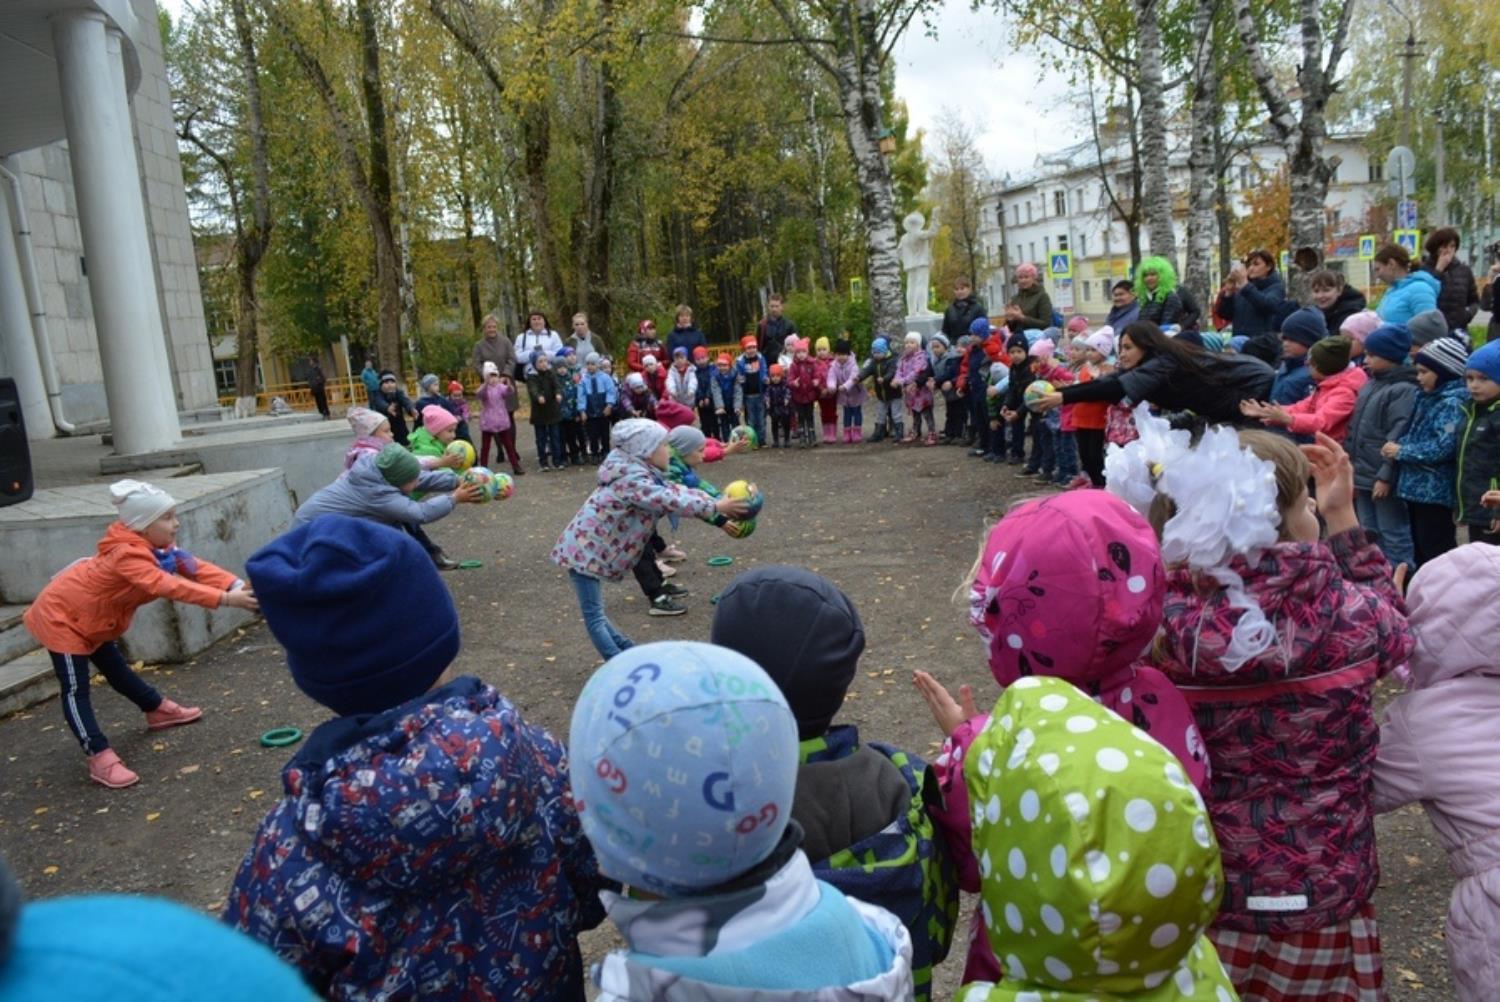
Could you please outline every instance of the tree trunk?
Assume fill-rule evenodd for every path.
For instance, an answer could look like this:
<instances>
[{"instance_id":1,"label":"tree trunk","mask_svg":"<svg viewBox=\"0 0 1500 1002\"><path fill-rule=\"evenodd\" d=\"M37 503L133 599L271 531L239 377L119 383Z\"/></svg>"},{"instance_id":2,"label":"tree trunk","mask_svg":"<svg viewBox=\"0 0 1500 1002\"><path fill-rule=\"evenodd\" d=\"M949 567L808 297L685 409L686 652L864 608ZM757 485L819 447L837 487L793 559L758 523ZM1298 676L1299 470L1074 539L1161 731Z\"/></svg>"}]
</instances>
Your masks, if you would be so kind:
<instances>
[{"instance_id":1,"label":"tree trunk","mask_svg":"<svg viewBox=\"0 0 1500 1002\"><path fill-rule=\"evenodd\" d=\"M460 196L463 225L463 242L464 264L470 312L473 326L476 330L483 327L483 309L478 274L473 252L474 222L473 199L468 190L465 171L461 168L461 184L463 188Z\"/></svg>"},{"instance_id":2,"label":"tree trunk","mask_svg":"<svg viewBox=\"0 0 1500 1002\"><path fill-rule=\"evenodd\" d=\"M597 65L590 169L586 193L586 224L583 270L586 293L582 300L594 331L611 330L611 243L610 216L614 198L617 146L616 140L621 114L613 60L596 58L587 61ZM601 26L605 31L611 29L613 17L613 0L600 0Z\"/></svg>"},{"instance_id":3,"label":"tree trunk","mask_svg":"<svg viewBox=\"0 0 1500 1002\"><path fill-rule=\"evenodd\" d=\"M544 104L534 104L521 111L523 177L528 197L537 270L547 308L554 311L562 308L566 298L550 216L550 189L547 166L550 155L550 112Z\"/></svg>"},{"instance_id":4,"label":"tree trunk","mask_svg":"<svg viewBox=\"0 0 1500 1002\"><path fill-rule=\"evenodd\" d=\"M253 29L243 0L230 0L239 52L241 72L245 83L246 123L249 134L252 177L250 219L239 231L236 247L239 292L237 305L236 416L252 416L257 409L258 303L256 292L258 269L269 243L273 222L270 210L268 146Z\"/></svg>"},{"instance_id":5,"label":"tree trunk","mask_svg":"<svg viewBox=\"0 0 1500 1002\"><path fill-rule=\"evenodd\" d=\"M1210 271L1217 230L1215 208L1218 177L1215 143L1220 113L1218 76L1213 44L1213 22L1218 0L1197 0L1192 21L1192 37L1195 48L1192 79L1191 140L1189 159L1189 214L1187 232L1187 258L1182 281L1201 303L1211 302L1212 276Z\"/></svg>"},{"instance_id":6,"label":"tree trunk","mask_svg":"<svg viewBox=\"0 0 1500 1002\"><path fill-rule=\"evenodd\" d=\"M367 177L361 168L356 174L356 187L365 187L365 205L375 240L377 286L379 294L379 351L382 365L399 373L405 372L401 341L402 285L402 262L392 223L392 184L384 99L381 86L379 37L376 22L377 12L372 0L357 0L356 10L361 36L361 85L368 129L369 169ZM351 133L345 136L346 162L352 161L351 174L360 164ZM325 75L323 82L326 88L325 102L337 109L337 101Z\"/></svg>"},{"instance_id":7,"label":"tree trunk","mask_svg":"<svg viewBox=\"0 0 1500 1002\"><path fill-rule=\"evenodd\" d=\"M1298 100L1296 109L1265 56L1259 36L1259 27L1249 0L1234 0L1235 24L1252 77L1268 109L1270 126L1285 150L1291 174L1291 242L1294 261L1300 249L1312 249L1315 261L1308 264L1320 267L1324 255L1325 229L1324 205L1329 184L1340 159L1323 157L1323 145L1326 138L1326 106L1336 87L1335 75L1344 51L1354 0L1340 0L1325 62L1320 0L1298 0L1302 56L1297 70ZM1288 294L1305 300L1307 270L1291 264L1287 276Z\"/></svg>"},{"instance_id":8,"label":"tree trunk","mask_svg":"<svg viewBox=\"0 0 1500 1002\"><path fill-rule=\"evenodd\" d=\"M816 86L810 83L806 103L809 134L814 170L814 189L813 194L814 228L818 257L818 268L823 288L830 293L837 292L837 277L830 245L828 229L827 184L828 142L817 116Z\"/></svg>"},{"instance_id":9,"label":"tree trunk","mask_svg":"<svg viewBox=\"0 0 1500 1002\"><path fill-rule=\"evenodd\" d=\"M1173 206L1168 175L1167 117L1165 109L1162 58L1162 39L1160 30L1158 0L1136 0L1138 34L1141 152L1143 163L1144 211L1152 253L1175 264L1177 255L1173 217Z\"/></svg>"}]
</instances>

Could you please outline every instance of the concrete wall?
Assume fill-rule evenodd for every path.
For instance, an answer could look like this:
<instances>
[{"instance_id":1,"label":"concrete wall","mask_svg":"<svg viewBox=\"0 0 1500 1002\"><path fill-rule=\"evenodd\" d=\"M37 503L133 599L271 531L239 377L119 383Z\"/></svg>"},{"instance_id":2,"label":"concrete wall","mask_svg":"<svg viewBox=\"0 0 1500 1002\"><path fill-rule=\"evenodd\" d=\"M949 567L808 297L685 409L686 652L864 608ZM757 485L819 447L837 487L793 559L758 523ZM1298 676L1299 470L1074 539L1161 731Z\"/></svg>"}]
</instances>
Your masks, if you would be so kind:
<instances>
[{"instance_id":1,"label":"concrete wall","mask_svg":"<svg viewBox=\"0 0 1500 1002\"><path fill-rule=\"evenodd\" d=\"M179 546L239 575L251 554L290 526L294 508L281 471L261 469L232 474L170 479L161 484L177 498L180 521ZM0 601L19 604L31 602L55 573L82 556L90 555L115 514L103 484L40 491L30 502L0 510L0 548L18 558L0 562ZM252 619L249 613L231 609L210 610L194 606L157 601L140 609L123 641L128 659L152 662L187 660Z\"/></svg>"},{"instance_id":2,"label":"concrete wall","mask_svg":"<svg viewBox=\"0 0 1500 1002\"><path fill-rule=\"evenodd\" d=\"M179 409L188 411L217 405L212 358L207 339L179 156L153 0L131 0L137 16L153 29L143 33L138 52L144 77L132 101L138 158L157 274L158 295ZM17 157L50 334L68 418L76 422L95 422L108 417L66 142L18 153Z\"/></svg>"}]
</instances>

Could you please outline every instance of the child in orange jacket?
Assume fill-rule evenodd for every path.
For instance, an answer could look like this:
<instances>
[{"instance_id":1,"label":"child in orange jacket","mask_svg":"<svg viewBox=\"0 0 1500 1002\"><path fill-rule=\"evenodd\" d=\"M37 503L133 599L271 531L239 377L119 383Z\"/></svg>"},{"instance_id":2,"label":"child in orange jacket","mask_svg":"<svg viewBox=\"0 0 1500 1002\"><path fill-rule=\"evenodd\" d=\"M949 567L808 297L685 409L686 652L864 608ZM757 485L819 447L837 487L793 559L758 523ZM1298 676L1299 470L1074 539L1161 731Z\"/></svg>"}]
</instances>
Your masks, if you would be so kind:
<instances>
[{"instance_id":1,"label":"child in orange jacket","mask_svg":"<svg viewBox=\"0 0 1500 1002\"><path fill-rule=\"evenodd\" d=\"M214 608L225 606L255 611L259 606L242 579L175 546L179 524L175 500L153 485L125 479L110 486L111 498L121 517L108 527L95 556L73 562L50 581L24 615L25 627L47 648L61 686L61 703L67 723L88 757L90 778L108 788L122 788L138 782L139 776L126 767L99 728L90 705L89 664L91 660L112 687L144 712L149 731L197 721L203 711L167 700L130 669L115 642L128 630L135 610L159 597Z\"/></svg>"}]
</instances>

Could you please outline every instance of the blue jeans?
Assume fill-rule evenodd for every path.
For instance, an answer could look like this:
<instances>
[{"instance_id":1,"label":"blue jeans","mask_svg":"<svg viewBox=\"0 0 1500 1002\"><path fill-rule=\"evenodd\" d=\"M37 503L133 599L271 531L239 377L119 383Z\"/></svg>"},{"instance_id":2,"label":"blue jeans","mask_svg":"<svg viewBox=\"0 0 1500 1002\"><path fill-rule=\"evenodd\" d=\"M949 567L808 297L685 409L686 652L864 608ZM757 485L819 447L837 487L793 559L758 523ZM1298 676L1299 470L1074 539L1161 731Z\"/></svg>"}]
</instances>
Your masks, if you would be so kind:
<instances>
[{"instance_id":1,"label":"blue jeans","mask_svg":"<svg viewBox=\"0 0 1500 1002\"><path fill-rule=\"evenodd\" d=\"M1037 416L1033 415L1031 419L1034 442L1031 462L1027 464L1027 469L1038 469L1048 474L1055 472L1055 442L1056 432Z\"/></svg>"},{"instance_id":2,"label":"blue jeans","mask_svg":"<svg viewBox=\"0 0 1500 1002\"><path fill-rule=\"evenodd\" d=\"M1021 409L1014 420L1003 426L1009 436L1009 451L1012 458L1019 461L1025 459L1028 424L1031 419L1031 413L1025 409ZM1037 456L1034 447L1032 461L1027 465L1035 469ZM992 451L998 454L1002 450L992 445Z\"/></svg>"},{"instance_id":3,"label":"blue jeans","mask_svg":"<svg viewBox=\"0 0 1500 1002\"><path fill-rule=\"evenodd\" d=\"M607 660L626 649L634 646L633 641L619 632L609 620L605 614L601 580L569 569L569 577L578 599L586 631L599 654Z\"/></svg>"},{"instance_id":4,"label":"blue jeans","mask_svg":"<svg viewBox=\"0 0 1500 1002\"><path fill-rule=\"evenodd\" d=\"M1056 431L1054 437L1056 464L1056 482L1065 484L1069 483L1079 475L1078 455L1073 431Z\"/></svg>"},{"instance_id":5,"label":"blue jeans","mask_svg":"<svg viewBox=\"0 0 1500 1002\"><path fill-rule=\"evenodd\" d=\"M758 442L762 445L766 445L765 408L763 394L748 394L743 396L743 410L746 424L755 431Z\"/></svg>"},{"instance_id":6,"label":"blue jeans","mask_svg":"<svg viewBox=\"0 0 1500 1002\"><path fill-rule=\"evenodd\" d=\"M1358 521L1363 528L1375 534L1378 546L1392 567L1405 563L1409 569L1415 567L1415 554L1410 525L1410 518L1405 501L1392 495L1380 501L1374 500L1370 491L1356 490L1354 499Z\"/></svg>"},{"instance_id":7,"label":"blue jeans","mask_svg":"<svg viewBox=\"0 0 1500 1002\"><path fill-rule=\"evenodd\" d=\"M549 454L551 458L551 464L560 467L567 465L563 449L563 438L560 424L543 425L539 424L534 427L539 466L544 468L549 465Z\"/></svg>"},{"instance_id":8,"label":"blue jeans","mask_svg":"<svg viewBox=\"0 0 1500 1002\"><path fill-rule=\"evenodd\" d=\"M850 428L862 428L863 418L863 406L846 406L842 407L843 417L843 427L847 429Z\"/></svg>"}]
</instances>

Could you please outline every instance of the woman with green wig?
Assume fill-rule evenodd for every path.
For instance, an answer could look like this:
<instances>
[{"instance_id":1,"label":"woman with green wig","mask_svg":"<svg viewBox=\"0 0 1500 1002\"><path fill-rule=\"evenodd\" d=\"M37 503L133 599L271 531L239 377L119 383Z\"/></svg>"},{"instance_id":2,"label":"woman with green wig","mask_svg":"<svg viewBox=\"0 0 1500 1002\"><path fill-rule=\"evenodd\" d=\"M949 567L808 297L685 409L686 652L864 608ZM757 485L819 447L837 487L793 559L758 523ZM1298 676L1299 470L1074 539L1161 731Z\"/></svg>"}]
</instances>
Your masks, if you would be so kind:
<instances>
[{"instance_id":1,"label":"woman with green wig","mask_svg":"<svg viewBox=\"0 0 1500 1002\"><path fill-rule=\"evenodd\" d=\"M1160 327L1175 325L1187 329L1197 317L1191 316L1185 306L1174 267L1167 259L1156 256L1144 257L1137 267L1134 281L1136 294L1140 307L1140 320L1148 320Z\"/></svg>"}]
</instances>

